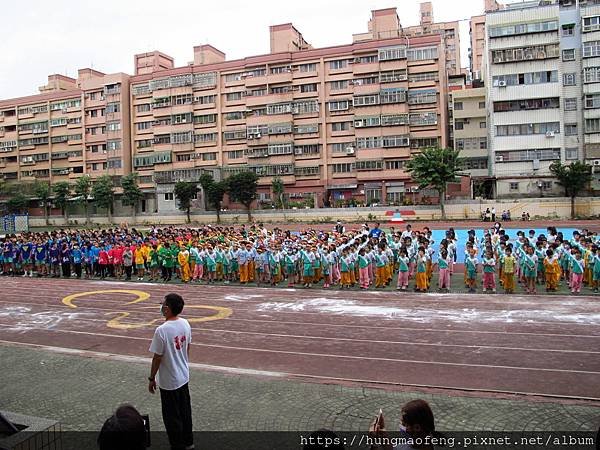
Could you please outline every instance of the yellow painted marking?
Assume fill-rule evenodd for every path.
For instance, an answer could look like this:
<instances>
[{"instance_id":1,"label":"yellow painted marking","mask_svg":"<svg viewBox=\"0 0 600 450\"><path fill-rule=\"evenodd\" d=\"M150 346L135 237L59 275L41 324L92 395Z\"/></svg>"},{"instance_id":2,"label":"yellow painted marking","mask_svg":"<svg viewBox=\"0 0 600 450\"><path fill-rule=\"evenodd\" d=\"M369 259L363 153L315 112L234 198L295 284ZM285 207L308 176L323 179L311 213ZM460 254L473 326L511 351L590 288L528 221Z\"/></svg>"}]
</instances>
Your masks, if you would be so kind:
<instances>
[{"instance_id":1,"label":"yellow painted marking","mask_svg":"<svg viewBox=\"0 0 600 450\"><path fill-rule=\"evenodd\" d=\"M134 322L122 323L121 320L128 317L132 314L128 312L118 312L117 316L107 322L107 326L110 328L121 329L136 329L155 325L155 324L164 320L165 319L157 318L147 322ZM186 320L191 323L197 323L224 319L228 317L232 314L231 308L215 306L199 305L186 305L184 310L195 309L206 309L215 311L217 313L210 316L198 318L190 318ZM154 307L145 307L141 309L157 309Z\"/></svg>"},{"instance_id":2,"label":"yellow painted marking","mask_svg":"<svg viewBox=\"0 0 600 450\"><path fill-rule=\"evenodd\" d=\"M62 303L71 308L75 308L79 307L73 301L76 299L96 294L116 293L133 295L137 298L125 304L126 305L136 304L144 301L150 298L150 294L142 291L134 290L114 289L116 290L104 290L84 292L70 295L62 299ZM134 322L122 323L121 320L130 316L132 312L116 311L108 313L106 315L117 315L107 322L107 327L118 329L134 329L152 326L164 319L157 318L147 322ZM208 309L216 312L216 313L206 317L186 319L191 323L195 323L225 319L232 314L232 309L227 307L212 306L204 305L186 305L184 309ZM156 310L158 316L159 314L158 307L152 306L147 306L140 309L151 309Z\"/></svg>"},{"instance_id":3,"label":"yellow painted marking","mask_svg":"<svg viewBox=\"0 0 600 450\"><path fill-rule=\"evenodd\" d=\"M78 308L73 302L75 299L92 295L96 294L115 293L121 293L134 295L138 298L130 302L126 303L126 305L134 304L139 303L146 300L150 298L150 294L142 291L134 290L128 290L117 289L113 290L104 290L84 292L70 295L62 299L62 303L71 308Z\"/></svg>"}]
</instances>

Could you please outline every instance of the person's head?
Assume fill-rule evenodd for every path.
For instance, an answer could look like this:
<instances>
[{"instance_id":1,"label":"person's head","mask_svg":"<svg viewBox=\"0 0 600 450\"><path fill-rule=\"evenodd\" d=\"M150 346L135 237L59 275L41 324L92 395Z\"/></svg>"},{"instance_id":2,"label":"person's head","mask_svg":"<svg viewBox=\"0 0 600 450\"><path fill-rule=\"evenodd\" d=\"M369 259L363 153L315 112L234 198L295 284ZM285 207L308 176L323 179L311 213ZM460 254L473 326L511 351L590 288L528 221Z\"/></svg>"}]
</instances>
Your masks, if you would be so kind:
<instances>
[{"instance_id":1,"label":"person's head","mask_svg":"<svg viewBox=\"0 0 600 450\"><path fill-rule=\"evenodd\" d=\"M142 450L146 448L146 433L144 420L136 408L130 405L121 405L111 417L106 420L98 436L97 441L100 450Z\"/></svg>"},{"instance_id":2,"label":"person's head","mask_svg":"<svg viewBox=\"0 0 600 450\"><path fill-rule=\"evenodd\" d=\"M448 253L446 249L442 249L440 252L441 257L444 259L446 259L448 255Z\"/></svg>"},{"instance_id":3,"label":"person's head","mask_svg":"<svg viewBox=\"0 0 600 450\"><path fill-rule=\"evenodd\" d=\"M184 300L179 294L171 293L166 295L161 308L162 313L167 319L171 317L175 317L179 315L182 311L184 306Z\"/></svg>"},{"instance_id":4,"label":"person's head","mask_svg":"<svg viewBox=\"0 0 600 450\"><path fill-rule=\"evenodd\" d=\"M507 256L511 256L512 254L512 248L511 246L507 246L505 252Z\"/></svg>"},{"instance_id":5,"label":"person's head","mask_svg":"<svg viewBox=\"0 0 600 450\"><path fill-rule=\"evenodd\" d=\"M492 259L493 254L491 249L487 249L485 255L486 253L486 258L490 259L491 257Z\"/></svg>"},{"instance_id":6,"label":"person's head","mask_svg":"<svg viewBox=\"0 0 600 450\"><path fill-rule=\"evenodd\" d=\"M435 433L435 425L433 413L429 405L426 401L418 399L408 402L402 407L401 414L401 424L409 435L414 438L423 438L431 435Z\"/></svg>"}]
</instances>

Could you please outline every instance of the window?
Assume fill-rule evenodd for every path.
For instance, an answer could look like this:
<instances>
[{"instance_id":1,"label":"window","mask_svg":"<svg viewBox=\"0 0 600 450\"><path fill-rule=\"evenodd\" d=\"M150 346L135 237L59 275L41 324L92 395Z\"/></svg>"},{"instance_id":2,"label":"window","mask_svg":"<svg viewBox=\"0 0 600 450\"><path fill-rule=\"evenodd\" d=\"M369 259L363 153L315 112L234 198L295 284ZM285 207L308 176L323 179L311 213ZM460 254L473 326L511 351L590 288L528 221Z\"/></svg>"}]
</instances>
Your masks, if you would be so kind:
<instances>
[{"instance_id":1,"label":"window","mask_svg":"<svg viewBox=\"0 0 600 450\"><path fill-rule=\"evenodd\" d=\"M320 173L320 166L311 166L309 167L296 167L294 170L294 174L297 176L310 176L319 175Z\"/></svg>"},{"instance_id":2,"label":"window","mask_svg":"<svg viewBox=\"0 0 600 450\"><path fill-rule=\"evenodd\" d=\"M600 108L600 94L586 94L584 97L584 107L587 109L595 109Z\"/></svg>"},{"instance_id":3,"label":"window","mask_svg":"<svg viewBox=\"0 0 600 450\"><path fill-rule=\"evenodd\" d=\"M332 123L332 131L335 132L346 131L350 130L350 126L352 122L335 122L337 123Z\"/></svg>"},{"instance_id":4,"label":"window","mask_svg":"<svg viewBox=\"0 0 600 450\"><path fill-rule=\"evenodd\" d=\"M194 102L198 104L211 104L215 103L216 99L216 95L207 95L205 96L198 96L194 98Z\"/></svg>"},{"instance_id":5,"label":"window","mask_svg":"<svg viewBox=\"0 0 600 450\"><path fill-rule=\"evenodd\" d=\"M590 41L588 42L584 42L583 44L582 57L586 58L591 57L595 57L600 56L600 41Z\"/></svg>"},{"instance_id":6,"label":"window","mask_svg":"<svg viewBox=\"0 0 600 450\"><path fill-rule=\"evenodd\" d=\"M457 110L463 110L463 102L454 102L454 109Z\"/></svg>"},{"instance_id":7,"label":"window","mask_svg":"<svg viewBox=\"0 0 600 450\"><path fill-rule=\"evenodd\" d=\"M329 111L345 111L349 109L350 105L350 101L348 100L342 100L340 101L335 101L329 102Z\"/></svg>"},{"instance_id":8,"label":"window","mask_svg":"<svg viewBox=\"0 0 600 450\"><path fill-rule=\"evenodd\" d=\"M225 81L228 82L233 82L242 80L242 73L240 72L241 73L226 74L225 77Z\"/></svg>"},{"instance_id":9,"label":"window","mask_svg":"<svg viewBox=\"0 0 600 450\"><path fill-rule=\"evenodd\" d=\"M380 61L394 60L406 58L406 46L400 46L398 47L394 47L379 49L378 57Z\"/></svg>"},{"instance_id":10,"label":"window","mask_svg":"<svg viewBox=\"0 0 600 450\"><path fill-rule=\"evenodd\" d=\"M584 17L583 20L583 32L587 32L600 30L600 16L593 16L591 17Z\"/></svg>"},{"instance_id":11,"label":"window","mask_svg":"<svg viewBox=\"0 0 600 450\"><path fill-rule=\"evenodd\" d=\"M226 94L226 100L229 101L234 101L241 100L242 98L242 93L240 90L239 92L235 92L229 93Z\"/></svg>"},{"instance_id":12,"label":"window","mask_svg":"<svg viewBox=\"0 0 600 450\"><path fill-rule=\"evenodd\" d=\"M206 115L202 115L194 116L194 123L201 124L209 124L216 123L217 114L207 114ZM226 120L227 118L227 113L226 115Z\"/></svg>"},{"instance_id":13,"label":"window","mask_svg":"<svg viewBox=\"0 0 600 450\"><path fill-rule=\"evenodd\" d=\"M463 162L463 169L468 170L487 169L488 167L488 162L487 158L472 158L470 159L465 159Z\"/></svg>"},{"instance_id":14,"label":"window","mask_svg":"<svg viewBox=\"0 0 600 450\"><path fill-rule=\"evenodd\" d=\"M370 127L381 126L381 116L355 116L354 121L354 127L357 128Z\"/></svg>"},{"instance_id":15,"label":"window","mask_svg":"<svg viewBox=\"0 0 600 450\"><path fill-rule=\"evenodd\" d=\"M490 27L489 32L489 37L493 38L524 34L546 32L558 30L558 21L554 20L550 21L527 23L522 23L511 25Z\"/></svg>"},{"instance_id":16,"label":"window","mask_svg":"<svg viewBox=\"0 0 600 450\"><path fill-rule=\"evenodd\" d=\"M317 64L315 63L311 63L307 64L300 64L298 67L300 72L315 72L317 69Z\"/></svg>"},{"instance_id":17,"label":"window","mask_svg":"<svg viewBox=\"0 0 600 450\"><path fill-rule=\"evenodd\" d=\"M390 88L388 89L382 89L379 96L381 104L388 104L406 102L406 90L399 88Z\"/></svg>"},{"instance_id":18,"label":"window","mask_svg":"<svg viewBox=\"0 0 600 450\"><path fill-rule=\"evenodd\" d=\"M503 125L496 126L496 135L499 136L530 135L553 133L560 133L560 122L549 122L547 123L533 123L525 124Z\"/></svg>"},{"instance_id":19,"label":"window","mask_svg":"<svg viewBox=\"0 0 600 450\"><path fill-rule=\"evenodd\" d=\"M208 73L203 73L193 74L192 82L195 88L207 88L211 87L216 86L217 74L214 72L210 72Z\"/></svg>"},{"instance_id":20,"label":"window","mask_svg":"<svg viewBox=\"0 0 600 450\"><path fill-rule=\"evenodd\" d=\"M136 141L137 143L137 147L138 149L147 148L151 147L153 143L153 140L151 139L147 139L143 140Z\"/></svg>"},{"instance_id":21,"label":"window","mask_svg":"<svg viewBox=\"0 0 600 450\"><path fill-rule=\"evenodd\" d=\"M512 48L497 50L492 50L492 60L494 64L530 60L540 60L550 58L556 58L560 56L560 51L559 44L547 44L545 45L528 46L526 47Z\"/></svg>"},{"instance_id":22,"label":"window","mask_svg":"<svg viewBox=\"0 0 600 450\"><path fill-rule=\"evenodd\" d=\"M494 76L492 80L492 86L497 87L507 85L525 85L558 82L558 71L550 71L532 72L513 74Z\"/></svg>"},{"instance_id":23,"label":"window","mask_svg":"<svg viewBox=\"0 0 600 450\"><path fill-rule=\"evenodd\" d=\"M215 152L212 152L208 153L203 153L201 159L203 161L216 161L217 157L217 153Z\"/></svg>"},{"instance_id":24,"label":"window","mask_svg":"<svg viewBox=\"0 0 600 450\"><path fill-rule=\"evenodd\" d=\"M272 67L270 68L270 72L271 74L275 74L290 73L291 71L291 69L289 65L283 65L285 66Z\"/></svg>"},{"instance_id":25,"label":"window","mask_svg":"<svg viewBox=\"0 0 600 450\"><path fill-rule=\"evenodd\" d=\"M409 118L408 114L390 114L386 115L381 115L381 126L386 126L405 125L409 123Z\"/></svg>"},{"instance_id":26,"label":"window","mask_svg":"<svg viewBox=\"0 0 600 450\"><path fill-rule=\"evenodd\" d=\"M437 103L437 91L434 89L428 89L424 90L408 90L408 104L416 104Z\"/></svg>"},{"instance_id":27,"label":"window","mask_svg":"<svg viewBox=\"0 0 600 450\"><path fill-rule=\"evenodd\" d=\"M464 128L464 122L461 120L456 120L454 126L455 130L463 130Z\"/></svg>"},{"instance_id":28,"label":"window","mask_svg":"<svg viewBox=\"0 0 600 450\"><path fill-rule=\"evenodd\" d=\"M108 103L106 107L105 111L107 114L111 113L115 113L120 112L120 104L119 102L116 102L112 103Z\"/></svg>"},{"instance_id":29,"label":"window","mask_svg":"<svg viewBox=\"0 0 600 450\"><path fill-rule=\"evenodd\" d=\"M565 61L571 61L575 60L575 49L566 49L562 51L562 60Z\"/></svg>"},{"instance_id":30,"label":"window","mask_svg":"<svg viewBox=\"0 0 600 450\"><path fill-rule=\"evenodd\" d=\"M519 111L528 110L551 109L556 109L560 107L560 102L558 97L554 98L544 98L536 99L518 100L494 102L494 112Z\"/></svg>"},{"instance_id":31,"label":"window","mask_svg":"<svg viewBox=\"0 0 600 450\"><path fill-rule=\"evenodd\" d=\"M389 160L385 161L385 166L386 170L400 170L404 168L407 161L401 160Z\"/></svg>"},{"instance_id":32,"label":"window","mask_svg":"<svg viewBox=\"0 0 600 450\"><path fill-rule=\"evenodd\" d=\"M360 149L379 148L383 147L383 141L382 137L373 136L375 137L360 137L356 138L356 147Z\"/></svg>"},{"instance_id":33,"label":"window","mask_svg":"<svg viewBox=\"0 0 600 450\"><path fill-rule=\"evenodd\" d=\"M173 201L174 199L174 193L165 193L164 196L164 200L167 201Z\"/></svg>"},{"instance_id":34,"label":"window","mask_svg":"<svg viewBox=\"0 0 600 450\"><path fill-rule=\"evenodd\" d=\"M407 57L408 61L417 61L434 59L438 59L438 47L427 47L425 48L412 48L407 50Z\"/></svg>"},{"instance_id":35,"label":"window","mask_svg":"<svg viewBox=\"0 0 600 450\"><path fill-rule=\"evenodd\" d=\"M393 136L384 136L382 140L383 146L385 148L401 147L405 147L409 146L409 140L408 136L404 135L395 135Z\"/></svg>"},{"instance_id":36,"label":"window","mask_svg":"<svg viewBox=\"0 0 600 450\"><path fill-rule=\"evenodd\" d=\"M225 120L242 120L244 117L244 113L240 111L235 111L237 112L231 112L225 113ZM207 123L209 122L204 122Z\"/></svg>"},{"instance_id":37,"label":"window","mask_svg":"<svg viewBox=\"0 0 600 450\"><path fill-rule=\"evenodd\" d=\"M409 120L411 126L416 126L433 125L437 124L437 112L424 112L422 113L410 113Z\"/></svg>"},{"instance_id":38,"label":"window","mask_svg":"<svg viewBox=\"0 0 600 450\"><path fill-rule=\"evenodd\" d=\"M354 163L337 163L339 164L334 164L330 167L332 167L332 172L335 173L347 173L355 171L355 167Z\"/></svg>"},{"instance_id":39,"label":"window","mask_svg":"<svg viewBox=\"0 0 600 450\"><path fill-rule=\"evenodd\" d=\"M300 85L300 92L303 93L313 92L317 92L317 84L315 83L309 83L311 84L306 84Z\"/></svg>"},{"instance_id":40,"label":"window","mask_svg":"<svg viewBox=\"0 0 600 450\"><path fill-rule=\"evenodd\" d=\"M151 106L149 103L146 103L142 104L136 105L136 112L140 113L141 112L147 112L151 110Z\"/></svg>"},{"instance_id":41,"label":"window","mask_svg":"<svg viewBox=\"0 0 600 450\"><path fill-rule=\"evenodd\" d=\"M383 161L379 160L360 160L362 161L357 161L355 164L355 169L358 171L382 170L383 170ZM378 189L379 193L381 193L380 189L379 191Z\"/></svg>"},{"instance_id":42,"label":"window","mask_svg":"<svg viewBox=\"0 0 600 450\"><path fill-rule=\"evenodd\" d=\"M552 187L552 182L550 181L542 181L542 190L550 190Z\"/></svg>"},{"instance_id":43,"label":"window","mask_svg":"<svg viewBox=\"0 0 600 450\"><path fill-rule=\"evenodd\" d=\"M176 157L176 161L179 162L191 161L192 154L177 154Z\"/></svg>"},{"instance_id":44,"label":"window","mask_svg":"<svg viewBox=\"0 0 600 450\"><path fill-rule=\"evenodd\" d=\"M320 153L320 145L316 144L311 144L307 145L298 145L294 146L294 154L298 156L303 155L319 155Z\"/></svg>"},{"instance_id":45,"label":"window","mask_svg":"<svg viewBox=\"0 0 600 450\"><path fill-rule=\"evenodd\" d=\"M410 147L413 149L425 148L432 147L436 147L440 144L439 143L437 136L432 138L415 138L410 140Z\"/></svg>"},{"instance_id":46,"label":"window","mask_svg":"<svg viewBox=\"0 0 600 450\"><path fill-rule=\"evenodd\" d=\"M510 182L509 187L510 190L513 191L518 191L519 189L519 183L517 182Z\"/></svg>"},{"instance_id":47,"label":"window","mask_svg":"<svg viewBox=\"0 0 600 450\"><path fill-rule=\"evenodd\" d=\"M483 102L479 102L478 106L480 110L481 109L485 109L486 108L486 104L484 100Z\"/></svg>"},{"instance_id":48,"label":"window","mask_svg":"<svg viewBox=\"0 0 600 450\"><path fill-rule=\"evenodd\" d=\"M577 110L577 98L565 98L564 101L564 110L567 111L573 111Z\"/></svg>"},{"instance_id":49,"label":"window","mask_svg":"<svg viewBox=\"0 0 600 450\"><path fill-rule=\"evenodd\" d=\"M106 130L111 131L118 131L121 129L121 125L120 122L107 122L106 129Z\"/></svg>"},{"instance_id":50,"label":"window","mask_svg":"<svg viewBox=\"0 0 600 450\"><path fill-rule=\"evenodd\" d=\"M565 151L565 159L568 160L577 160L579 156L578 155L578 148L574 147L576 148L566 148Z\"/></svg>"},{"instance_id":51,"label":"window","mask_svg":"<svg viewBox=\"0 0 600 450\"><path fill-rule=\"evenodd\" d=\"M379 94L370 94L372 95L368 95L354 96L353 100L353 104L355 107L360 106L366 106L379 104L380 101Z\"/></svg>"},{"instance_id":52,"label":"window","mask_svg":"<svg viewBox=\"0 0 600 450\"><path fill-rule=\"evenodd\" d=\"M287 134L292 133L292 124L290 123L278 123L276 124L270 124L267 131L269 135L280 134Z\"/></svg>"},{"instance_id":53,"label":"window","mask_svg":"<svg viewBox=\"0 0 600 450\"><path fill-rule=\"evenodd\" d=\"M335 143L331 144L331 152L334 153L347 153L348 149L354 147L354 143L352 142L344 142L340 143Z\"/></svg>"},{"instance_id":54,"label":"window","mask_svg":"<svg viewBox=\"0 0 600 450\"><path fill-rule=\"evenodd\" d=\"M319 125L317 124L307 124L305 125L298 125L294 126L294 134L307 134L318 133L319 129Z\"/></svg>"},{"instance_id":55,"label":"window","mask_svg":"<svg viewBox=\"0 0 600 450\"><path fill-rule=\"evenodd\" d=\"M565 37L569 37L574 35L575 25L576 24L564 24L566 25L562 25L562 36Z\"/></svg>"},{"instance_id":56,"label":"window","mask_svg":"<svg viewBox=\"0 0 600 450\"><path fill-rule=\"evenodd\" d=\"M119 140L115 140L111 141L107 141L106 147L107 145L107 150L120 150L121 148L121 141Z\"/></svg>"},{"instance_id":57,"label":"window","mask_svg":"<svg viewBox=\"0 0 600 450\"><path fill-rule=\"evenodd\" d=\"M588 67L584 68L584 83L589 83L600 82L600 67Z\"/></svg>"},{"instance_id":58,"label":"window","mask_svg":"<svg viewBox=\"0 0 600 450\"><path fill-rule=\"evenodd\" d=\"M486 121L481 121L479 122L479 126L481 129L485 129L487 125L486 126Z\"/></svg>"},{"instance_id":59,"label":"window","mask_svg":"<svg viewBox=\"0 0 600 450\"><path fill-rule=\"evenodd\" d=\"M332 70L336 70L346 68L348 65L348 60L344 59L343 60L329 61L329 68Z\"/></svg>"},{"instance_id":60,"label":"window","mask_svg":"<svg viewBox=\"0 0 600 450\"><path fill-rule=\"evenodd\" d=\"M227 153L227 157L230 159L240 159L244 157L244 150L236 150L232 151L228 151Z\"/></svg>"},{"instance_id":61,"label":"window","mask_svg":"<svg viewBox=\"0 0 600 450\"><path fill-rule=\"evenodd\" d=\"M565 124L564 126L566 136L573 136L578 134L577 125L578 124Z\"/></svg>"},{"instance_id":62,"label":"window","mask_svg":"<svg viewBox=\"0 0 600 450\"><path fill-rule=\"evenodd\" d=\"M380 83L388 83L407 80L407 73L406 69L397 69L399 70L383 71L379 73L379 79Z\"/></svg>"},{"instance_id":63,"label":"window","mask_svg":"<svg viewBox=\"0 0 600 450\"><path fill-rule=\"evenodd\" d=\"M240 129L242 130L236 130L224 131L223 134L223 139L224 141L237 140L245 140L247 136L246 134L246 130L244 129Z\"/></svg>"},{"instance_id":64,"label":"window","mask_svg":"<svg viewBox=\"0 0 600 450\"><path fill-rule=\"evenodd\" d=\"M409 82L412 83L419 82L432 81L436 81L440 78L438 72L422 72L424 73L420 73L410 74L408 77Z\"/></svg>"},{"instance_id":65,"label":"window","mask_svg":"<svg viewBox=\"0 0 600 450\"><path fill-rule=\"evenodd\" d=\"M273 104L267 105L267 115L290 114L292 111L292 104L290 103L280 103L278 104Z\"/></svg>"},{"instance_id":66,"label":"window","mask_svg":"<svg viewBox=\"0 0 600 450\"><path fill-rule=\"evenodd\" d=\"M213 132L214 133L207 133L195 134L194 137L194 142L198 143L215 142L217 138L217 134Z\"/></svg>"},{"instance_id":67,"label":"window","mask_svg":"<svg viewBox=\"0 0 600 450\"><path fill-rule=\"evenodd\" d=\"M317 100L301 100L295 101L292 105L292 114L304 114L319 113L319 104Z\"/></svg>"},{"instance_id":68,"label":"window","mask_svg":"<svg viewBox=\"0 0 600 450\"><path fill-rule=\"evenodd\" d=\"M588 133L600 133L600 118L596 118L594 119L586 119L585 122L585 132Z\"/></svg>"},{"instance_id":69,"label":"window","mask_svg":"<svg viewBox=\"0 0 600 450\"><path fill-rule=\"evenodd\" d=\"M136 85L132 86L132 92L133 96L140 95L151 93L150 92L149 84L139 84L141 85Z\"/></svg>"},{"instance_id":70,"label":"window","mask_svg":"<svg viewBox=\"0 0 600 450\"><path fill-rule=\"evenodd\" d=\"M348 87L348 80L341 80L339 81L334 81L330 82L331 89L332 91L339 90L347 89Z\"/></svg>"}]
</instances>

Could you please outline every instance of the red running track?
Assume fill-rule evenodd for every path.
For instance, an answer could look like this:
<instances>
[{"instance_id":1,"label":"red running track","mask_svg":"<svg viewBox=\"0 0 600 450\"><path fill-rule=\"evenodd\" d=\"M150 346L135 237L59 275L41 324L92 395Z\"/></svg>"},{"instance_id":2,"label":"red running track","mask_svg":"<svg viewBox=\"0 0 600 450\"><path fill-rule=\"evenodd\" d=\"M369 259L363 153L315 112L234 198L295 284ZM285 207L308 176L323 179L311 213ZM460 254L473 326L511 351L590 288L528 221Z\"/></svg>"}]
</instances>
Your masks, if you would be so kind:
<instances>
[{"instance_id":1,"label":"red running track","mask_svg":"<svg viewBox=\"0 0 600 450\"><path fill-rule=\"evenodd\" d=\"M104 356L149 357L148 348L155 327L160 323L159 302L167 292L178 292L184 296L187 308L182 315L190 320L216 315L216 310L192 307L200 305L231 309L229 317L193 324L192 362L203 368L284 377L297 377L323 382L355 382L391 386L405 386L486 392L536 395L600 401L600 304L597 297L471 295L258 288L231 286L199 286L42 279L1 278L0 299L0 345L35 345ZM77 308L70 308L61 301L65 296L92 291L128 289L146 292L151 297L136 304L129 304L136 296L126 293L99 293L83 296L73 301ZM121 328L108 327L108 322L116 317Z\"/></svg>"}]
</instances>

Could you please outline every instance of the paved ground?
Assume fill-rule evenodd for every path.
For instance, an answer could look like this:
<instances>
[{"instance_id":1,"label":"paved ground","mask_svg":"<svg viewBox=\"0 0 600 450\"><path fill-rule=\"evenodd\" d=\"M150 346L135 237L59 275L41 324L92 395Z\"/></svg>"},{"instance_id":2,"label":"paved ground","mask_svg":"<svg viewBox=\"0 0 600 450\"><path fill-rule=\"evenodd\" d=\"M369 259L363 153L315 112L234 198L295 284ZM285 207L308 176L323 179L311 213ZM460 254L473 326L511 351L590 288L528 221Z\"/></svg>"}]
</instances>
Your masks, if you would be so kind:
<instances>
[{"instance_id":1,"label":"paved ground","mask_svg":"<svg viewBox=\"0 0 600 450\"><path fill-rule=\"evenodd\" d=\"M423 398L432 404L439 430L511 430L546 430L594 431L600 421L600 409L593 405L535 401L464 397L418 392L390 391L354 386L308 383L290 380L192 370L191 382L195 430L312 430L325 427L337 430L366 431L372 418L381 407L390 424L398 423L400 406L410 399ZM145 386L149 364L61 354L41 349L1 345L0 358L3 365L3 382L0 408L21 413L61 419L64 429L96 431L119 403L131 402L142 411L149 413L153 430L162 429L159 398L148 393Z\"/></svg>"},{"instance_id":2,"label":"paved ground","mask_svg":"<svg viewBox=\"0 0 600 450\"><path fill-rule=\"evenodd\" d=\"M60 419L66 429L93 430L122 402L131 402L152 416L153 429L160 427L159 400L146 392L149 341L158 320L158 301L168 291L181 292L188 301L187 315L194 327L192 390L197 430L308 430L327 427L339 430L364 430L381 406L391 424L397 422L400 405L418 396L431 401L441 430L594 430L600 421L599 378L600 305L595 297L525 297L437 295L273 289L226 286L168 286L143 283L120 283L95 281L3 279L0 295L0 360L3 364L0 409ZM134 295L118 291L80 295L82 292L135 290Z\"/></svg>"}]
</instances>

